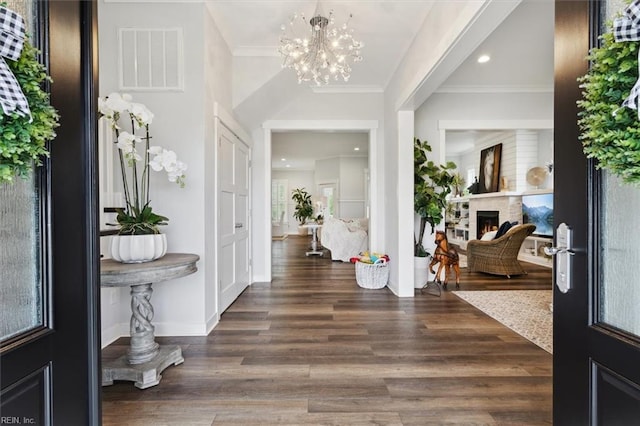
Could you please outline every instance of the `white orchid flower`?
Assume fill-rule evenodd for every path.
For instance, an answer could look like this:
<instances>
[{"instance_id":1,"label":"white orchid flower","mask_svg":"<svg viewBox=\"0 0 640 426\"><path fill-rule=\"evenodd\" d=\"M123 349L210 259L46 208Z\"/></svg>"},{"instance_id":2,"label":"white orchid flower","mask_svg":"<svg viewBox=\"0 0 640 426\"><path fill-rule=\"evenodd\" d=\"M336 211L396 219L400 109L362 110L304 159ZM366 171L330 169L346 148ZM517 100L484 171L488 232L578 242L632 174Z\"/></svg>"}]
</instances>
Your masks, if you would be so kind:
<instances>
[{"instance_id":1,"label":"white orchid flower","mask_svg":"<svg viewBox=\"0 0 640 426\"><path fill-rule=\"evenodd\" d=\"M168 171L168 178L170 182L178 183L182 187L184 187L185 172L187 168L186 164L180 161L176 161L175 166L171 171Z\"/></svg>"},{"instance_id":2,"label":"white orchid flower","mask_svg":"<svg viewBox=\"0 0 640 426\"><path fill-rule=\"evenodd\" d=\"M149 163L150 167L155 171L160 171L164 169L167 172L169 181L178 183L182 186L184 186L184 172L187 168L186 164L177 160L177 156L174 151L167 150L160 147L154 146L147 151L154 156Z\"/></svg>"},{"instance_id":3,"label":"white orchid flower","mask_svg":"<svg viewBox=\"0 0 640 426\"><path fill-rule=\"evenodd\" d=\"M144 104L136 103L131 103L129 111L131 115L134 119L138 126L144 126L149 125L152 123L154 115Z\"/></svg>"},{"instance_id":4,"label":"white orchid flower","mask_svg":"<svg viewBox=\"0 0 640 426\"><path fill-rule=\"evenodd\" d=\"M108 119L112 121L114 120L114 112L102 98L98 98L98 109L101 114Z\"/></svg>"},{"instance_id":5,"label":"white orchid flower","mask_svg":"<svg viewBox=\"0 0 640 426\"><path fill-rule=\"evenodd\" d=\"M130 109L132 97L128 94L124 94L120 95L119 93L115 92L107 96L105 103L108 108L117 113L122 113L122 112Z\"/></svg>"},{"instance_id":6,"label":"white orchid flower","mask_svg":"<svg viewBox=\"0 0 640 426\"><path fill-rule=\"evenodd\" d=\"M118 148L123 152L124 156L128 161L130 166L134 163L142 160L141 156L136 152L135 145L141 142L140 138L134 135L127 132L123 132L119 135L117 144Z\"/></svg>"},{"instance_id":7,"label":"white orchid flower","mask_svg":"<svg viewBox=\"0 0 640 426\"><path fill-rule=\"evenodd\" d=\"M163 149L162 147L158 146L153 146L148 149L149 154L154 155L158 155L162 153Z\"/></svg>"},{"instance_id":8,"label":"white orchid flower","mask_svg":"<svg viewBox=\"0 0 640 426\"><path fill-rule=\"evenodd\" d=\"M149 162L149 166L155 171L161 171L163 168L163 152L164 150L160 147L152 147L147 151L154 156Z\"/></svg>"}]
</instances>

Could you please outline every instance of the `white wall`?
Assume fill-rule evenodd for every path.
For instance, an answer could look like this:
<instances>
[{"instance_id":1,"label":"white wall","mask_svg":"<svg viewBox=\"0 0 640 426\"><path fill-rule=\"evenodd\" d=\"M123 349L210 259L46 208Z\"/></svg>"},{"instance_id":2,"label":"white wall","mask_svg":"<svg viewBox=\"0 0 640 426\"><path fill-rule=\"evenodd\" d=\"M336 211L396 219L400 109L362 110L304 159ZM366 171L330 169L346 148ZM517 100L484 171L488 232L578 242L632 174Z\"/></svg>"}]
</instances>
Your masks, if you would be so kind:
<instances>
[{"instance_id":1,"label":"white wall","mask_svg":"<svg viewBox=\"0 0 640 426\"><path fill-rule=\"evenodd\" d=\"M207 332L207 321L212 315L211 287L206 285L206 277L210 277L213 263L209 246L205 251L205 234L210 233L211 219L206 217L213 207L207 196L212 184L211 175L206 170L213 166L205 160L205 141L210 145L210 108L214 99L231 108L231 83L231 59L206 12L205 5L197 3L116 3L99 1L100 97L118 90L117 71L117 31L118 27L163 28L182 27L184 39L184 91L164 91L132 92L134 100L145 104L156 115L151 127L152 143L175 151L180 159L188 165L186 187L182 190L158 174L152 176L151 195L153 210L170 218L169 225L162 229L167 235L169 251L199 254L198 272L189 276L155 285L152 302L155 309L154 323L157 335L201 335ZM103 303L102 330L104 346L120 335L127 335L130 314L128 289L120 289L117 304ZM211 55L215 55L215 61L211 61Z\"/></svg>"},{"instance_id":2,"label":"white wall","mask_svg":"<svg viewBox=\"0 0 640 426\"><path fill-rule=\"evenodd\" d=\"M333 158L329 158L317 160L315 162L315 180L316 184L337 181L340 179L340 160L337 156ZM315 192L315 185L314 190Z\"/></svg>"},{"instance_id":3,"label":"white wall","mask_svg":"<svg viewBox=\"0 0 640 426\"><path fill-rule=\"evenodd\" d=\"M279 73L283 71L280 57L264 56L255 57L235 56L233 63L233 105L234 107L240 104Z\"/></svg>"},{"instance_id":4,"label":"white wall","mask_svg":"<svg viewBox=\"0 0 640 426\"><path fill-rule=\"evenodd\" d=\"M340 160L339 190L340 216L344 218L352 218L365 217L365 170L368 166L367 159L354 157L342 157Z\"/></svg>"},{"instance_id":5,"label":"white wall","mask_svg":"<svg viewBox=\"0 0 640 426\"><path fill-rule=\"evenodd\" d=\"M205 253L200 262L206 266L204 281L204 320L207 333L211 330L217 322L219 316L217 298L216 300L219 268L216 262L217 256L217 243L218 209L216 203L216 176L218 169L217 165L216 122L214 115L214 111L220 114L229 114L232 107L232 92L230 83L232 79L232 55L214 21L209 8L204 8L204 34L205 38L204 51L203 75L204 97L204 107L202 111L202 118L204 123L203 160L203 165L205 169L205 181L204 198L205 206L203 219L204 223ZM234 123L225 123L231 125Z\"/></svg>"}]
</instances>

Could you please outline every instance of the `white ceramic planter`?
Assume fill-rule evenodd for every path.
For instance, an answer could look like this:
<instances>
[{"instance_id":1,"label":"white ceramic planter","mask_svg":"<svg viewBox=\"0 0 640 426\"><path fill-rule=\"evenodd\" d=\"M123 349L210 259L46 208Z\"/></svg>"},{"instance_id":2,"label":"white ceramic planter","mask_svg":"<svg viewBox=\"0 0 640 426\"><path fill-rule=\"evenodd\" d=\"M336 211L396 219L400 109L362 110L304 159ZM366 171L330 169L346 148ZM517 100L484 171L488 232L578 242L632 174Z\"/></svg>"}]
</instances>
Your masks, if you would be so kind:
<instances>
[{"instance_id":1,"label":"white ceramic planter","mask_svg":"<svg viewBox=\"0 0 640 426\"><path fill-rule=\"evenodd\" d=\"M430 257L414 257L414 288L423 288L426 284L428 280L429 273L428 268L430 261Z\"/></svg>"},{"instance_id":2,"label":"white ceramic planter","mask_svg":"<svg viewBox=\"0 0 640 426\"><path fill-rule=\"evenodd\" d=\"M112 237L110 251L112 259L119 262L126 263L140 263L152 261L160 258L166 254L167 248L166 234L153 234L151 235L116 235Z\"/></svg>"}]
</instances>

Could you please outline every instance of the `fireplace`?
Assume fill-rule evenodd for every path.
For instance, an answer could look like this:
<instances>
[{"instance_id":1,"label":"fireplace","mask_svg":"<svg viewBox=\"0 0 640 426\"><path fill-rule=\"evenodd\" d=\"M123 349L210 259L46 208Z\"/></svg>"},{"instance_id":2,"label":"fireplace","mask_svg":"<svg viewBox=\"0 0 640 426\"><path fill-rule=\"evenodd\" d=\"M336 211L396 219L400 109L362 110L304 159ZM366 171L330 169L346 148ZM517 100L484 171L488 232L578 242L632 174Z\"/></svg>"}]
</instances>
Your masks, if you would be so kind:
<instances>
[{"instance_id":1,"label":"fireplace","mask_svg":"<svg viewBox=\"0 0 640 426\"><path fill-rule=\"evenodd\" d=\"M477 211L476 217L477 219L477 239L479 239L487 232L494 231L498 230L499 224L499 211Z\"/></svg>"}]
</instances>

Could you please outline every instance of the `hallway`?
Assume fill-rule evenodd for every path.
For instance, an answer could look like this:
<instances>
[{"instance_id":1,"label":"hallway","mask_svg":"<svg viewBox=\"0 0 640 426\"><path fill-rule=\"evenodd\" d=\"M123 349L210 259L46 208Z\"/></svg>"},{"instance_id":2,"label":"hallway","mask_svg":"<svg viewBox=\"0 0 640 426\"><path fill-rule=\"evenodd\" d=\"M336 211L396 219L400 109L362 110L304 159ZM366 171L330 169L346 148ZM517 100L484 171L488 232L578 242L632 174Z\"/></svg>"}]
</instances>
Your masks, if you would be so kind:
<instances>
[{"instance_id":1,"label":"hallway","mask_svg":"<svg viewBox=\"0 0 640 426\"><path fill-rule=\"evenodd\" d=\"M160 385L141 391L128 381L103 388L103 419L105 425L299 425L303 424L348 425L507 424L534 425L551 423L551 355L448 292L440 298L418 292L414 299L399 299L387 290L364 290L355 285L354 265L330 261L329 257L305 257L307 239L293 236L273 243L273 282L253 284L231 306L208 337L169 337L156 339L161 343L176 343L182 345L185 363L165 370ZM462 272L460 289L530 289L551 288L550 270L525 263L529 275L508 280L483 274ZM103 350L103 359L120 356L125 349L129 339L122 338Z\"/></svg>"}]
</instances>

